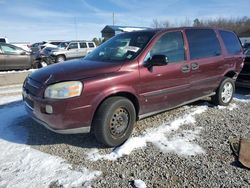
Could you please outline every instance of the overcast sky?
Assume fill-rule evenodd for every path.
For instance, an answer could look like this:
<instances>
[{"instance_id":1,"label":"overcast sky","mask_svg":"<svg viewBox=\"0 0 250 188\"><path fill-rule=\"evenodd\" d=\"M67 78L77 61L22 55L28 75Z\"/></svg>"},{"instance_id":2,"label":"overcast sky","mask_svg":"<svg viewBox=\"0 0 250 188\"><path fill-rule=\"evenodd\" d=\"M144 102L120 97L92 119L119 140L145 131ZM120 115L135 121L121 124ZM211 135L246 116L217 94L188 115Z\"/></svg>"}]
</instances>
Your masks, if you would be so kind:
<instances>
[{"instance_id":1,"label":"overcast sky","mask_svg":"<svg viewBox=\"0 0 250 188\"><path fill-rule=\"evenodd\" d=\"M112 25L112 12L115 12L115 24L120 25L150 27L154 18L160 21L168 20L173 23L179 23L183 21L187 18L192 21L196 18L216 18L220 17L229 18L234 18L246 16L250 17L250 0L208 0L204 1L200 0L0 0L0 36L6 36L12 42L16 41L23 42L35 42L44 40L61 39L65 40L78 39L91 39L95 37L101 37L100 31L107 25Z\"/></svg>"}]
</instances>

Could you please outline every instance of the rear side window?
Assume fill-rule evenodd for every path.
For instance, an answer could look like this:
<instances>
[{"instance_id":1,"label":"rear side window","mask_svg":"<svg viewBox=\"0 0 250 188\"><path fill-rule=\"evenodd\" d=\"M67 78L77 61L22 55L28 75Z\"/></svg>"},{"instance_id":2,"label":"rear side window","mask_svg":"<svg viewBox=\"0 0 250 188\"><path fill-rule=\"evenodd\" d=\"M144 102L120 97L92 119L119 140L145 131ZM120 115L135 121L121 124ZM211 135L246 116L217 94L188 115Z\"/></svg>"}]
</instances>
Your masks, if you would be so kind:
<instances>
[{"instance_id":1,"label":"rear side window","mask_svg":"<svg viewBox=\"0 0 250 188\"><path fill-rule=\"evenodd\" d=\"M80 48L87 48L87 47L86 43L80 43Z\"/></svg>"},{"instance_id":2,"label":"rear side window","mask_svg":"<svg viewBox=\"0 0 250 188\"><path fill-rule=\"evenodd\" d=\"M6 43L6 40L4 38L0 38L0 42Z\"/></svg>"},{"instance_id":3,"label":"rear side window","mask_svg":"<svg viewBox=\"0 0 250 188\"><path fill-rule=\"evenodd\" d=\"M241 52L241 46L239 40L233 32L225 31L219 31L226 48L226 49L228 53L233 55L237 54Z\"/></svg>"},{"instance_id":4,"label":"rear side window","mask_svg":"<svg viewBox=\"0 0 250 188\"><path fill-rule=\"evenodd\" d=\"M190 59L195 59L211 57L218 56L222 53L221 52L220 44L216 36L216 33L211 29L187 29L186 32L187 37L189 45L190 55Z\"/></svg>"},{"instance_id":5,"label":"rear side window","mask_svg":"<svg viewBox=\"0 0 250 188\"><path fill-rule=\"evenodd\" d=\"M94 48L95 47L93 43L88 43L89 48Z\"/></svg>"}]
</instances>

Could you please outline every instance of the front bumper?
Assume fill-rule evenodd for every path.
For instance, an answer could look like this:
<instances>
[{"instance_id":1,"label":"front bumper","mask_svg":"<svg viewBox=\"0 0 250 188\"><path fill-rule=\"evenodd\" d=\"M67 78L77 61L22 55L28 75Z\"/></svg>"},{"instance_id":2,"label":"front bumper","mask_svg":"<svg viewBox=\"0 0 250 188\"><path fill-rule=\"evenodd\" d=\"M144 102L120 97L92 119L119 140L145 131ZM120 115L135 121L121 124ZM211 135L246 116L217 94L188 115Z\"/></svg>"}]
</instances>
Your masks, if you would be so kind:
<instances>
[{"instance_id":1,"label":"front bumper","mask_svg":"<svg viewBox=\"0 0 250 188\"><path fill-rule=\"evenodd\" d=\"M31 95L25 94L23 92L23 99L25 104L26 110L28 113L34 120L48 129L54 132L62 134L72 134L85 133L89 133L91 129L91 109L92 109L90 105L83 106L79 106L79 100L74 98L66 100L61 100L51 101L35 97ZM50 105L53 109L53 113L50 114L46 113L45 106Z\"/></svg>"}]
</instances>

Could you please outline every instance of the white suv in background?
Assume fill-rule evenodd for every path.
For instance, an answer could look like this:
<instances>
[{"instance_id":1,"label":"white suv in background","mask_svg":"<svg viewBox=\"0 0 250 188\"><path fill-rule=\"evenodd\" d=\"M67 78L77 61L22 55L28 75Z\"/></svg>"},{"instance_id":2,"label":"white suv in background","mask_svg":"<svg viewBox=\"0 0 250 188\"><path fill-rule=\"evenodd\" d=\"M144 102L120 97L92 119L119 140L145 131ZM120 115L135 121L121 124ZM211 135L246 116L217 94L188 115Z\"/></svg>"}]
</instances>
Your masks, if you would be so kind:
<instances>
[{"instance_id":1,"label":"white suv in background","mask_svg":"<svg viewBox=\"0 0 250 188\"><path fill-rule=\"evenodd\" d=\"M47 57L54 59L54 62L61 62L69 59L80 58L84 57L85 56L96 48L96 44L94 42L90 41L70 41L69 43L64 49L60 48L46 48L44 51L44 55Z\"/></svg>"}]
</instances>

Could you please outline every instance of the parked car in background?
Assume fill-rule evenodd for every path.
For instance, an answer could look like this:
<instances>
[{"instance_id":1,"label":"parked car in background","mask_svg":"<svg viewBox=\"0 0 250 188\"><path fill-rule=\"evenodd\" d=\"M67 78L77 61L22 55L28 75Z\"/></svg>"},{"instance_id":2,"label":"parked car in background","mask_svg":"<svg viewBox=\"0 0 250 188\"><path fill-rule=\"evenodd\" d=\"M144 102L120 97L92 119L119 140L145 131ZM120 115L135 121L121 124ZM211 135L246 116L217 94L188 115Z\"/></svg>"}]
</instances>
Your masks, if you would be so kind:
<instances>
[{"instance_id":1,"label":"parked car in background","mask_svg":"<svg viewBox=\"0 0 250 188\"><path fill-rule=\"evenodd\" d=\"M26 51L31 52L30 45L30 43L28 42L14 42L12 43L11 41L10 45L11 44L20 48L21 48Z\"/></svg>"},{"instance_id":2,"label":"parked car in background","mask_svg":"<svg viewBox=\"0 0 250 188\"><path fill-rule=\"evenodd\" d=\"M247 49L250 49L250 42L246 42L243 44L243 48L245 52Z\"/></svg>"},{"instance_id":3,"label":"parked car in background","mask_svg":"<svg viewBox=\"0 0 250 188\"><path fill-rule=\"evenodd\" d=\"M245 61L243 68L238 77L236 83L237 86L242 87L250 88L250 47L249 49L245 51L245 56L246 54Z\"/></svg>"},{"instance_id":4,"label":"parked car in background","mask_svg":"<svg viewBox=\"0 0 250 188\"><path fill-rule=\"evenodd\" d=\"M35 53L41 50L40 47L40 46L45 44L47 42L36 42L38 43L34 43L29 46L33 54L34 53Z\"/></svg>"},{"instance_id":5,"label":"parked car in background","mask_svg":"<svg viewBox=\"0 0 250 188\"><path fill-rule=\"evenodd\" d=\"M85 57L85 56L96 48L96 46L94 42L90 41L70 41L68 42L64 42L65 47L63 49L63 46L55 47L47 47L41 50L38 60L39 61L43 64L47 64L47 65L55 63L62 62L66 60L72 59ZM59 44L62 45L62 44L63 43Z\"/></svg>"},{"instance_id":6,"label":"parked car in background","mask_svg":"<svg viewBox=\"0 0 250 188\"><path fill-rule=\"evenodd\" d=\"M151 30L123 33L115 36L97 48L81 60L73 60L60 64L55 64L33 72L25 81L23 87L23 96L26 108L29 114L38 122L54 132L66 134L85 133L93 131L98 140L108 146L117 146L126 141L131 134L136 120L143 118L210 96L214 104L226 106L231 102L235 88L235 81L243 66L244 57L241 45L237 36L232 31L208 28L172 28L174 29ZM72 42L66 50L78 49L82 46L86 48L87 42ZM61 54L57 51L55 56Z\"/></svg>"},{"instance_id":7,"label":"parked car in background","mask_svg":"<svg viewBox=\"0 0 250 188\"><path fill-rule=\"evenodd\" d=\"M0 42L3 43L9 43L8 38L4 37L0 37Z\"/></svg>"},{"instance_id":8,"label":"parked car in background","mask_svg":"<svg viewBox=\"0 0 250 188\"><path fill-rule=\"evenodd\" d=\"M56 48L62 44L60 43L66 42L62 40L54 40L52 41L48 41L41 45L40 46L40 50L41 50L46 47L49 47Z\"/></svg>"},{"instance_id":9,"label":"parked car in background","mask_svg":"<svg viewBox=\"0 0 250 188\"><path fill-rule=\"evenodd\" d=\"M0 43L0 70L11 70L30 69L33 65L34 59L30 52L28 52L16 46L10 44L4 43Z\"/></svg>"}]
</instances>

